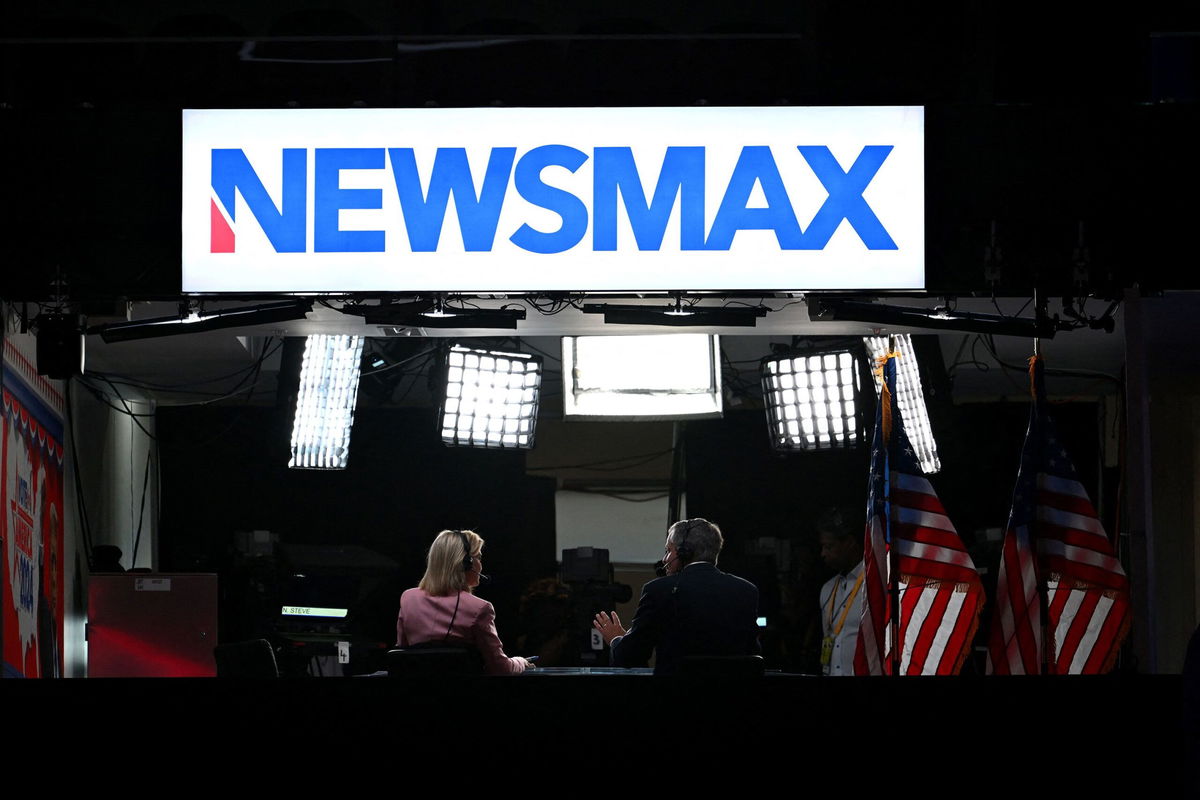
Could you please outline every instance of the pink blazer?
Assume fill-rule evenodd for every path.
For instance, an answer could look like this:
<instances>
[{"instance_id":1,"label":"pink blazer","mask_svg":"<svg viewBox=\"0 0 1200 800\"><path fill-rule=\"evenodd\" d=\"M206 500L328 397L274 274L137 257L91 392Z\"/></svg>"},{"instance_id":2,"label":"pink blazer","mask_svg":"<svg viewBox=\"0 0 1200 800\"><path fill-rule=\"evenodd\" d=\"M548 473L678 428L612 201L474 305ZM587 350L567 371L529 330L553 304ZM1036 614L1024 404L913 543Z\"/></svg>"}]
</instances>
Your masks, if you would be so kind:
<instances>
[{"instance_id":1,"label":"pink blazer","mask_svg":"<svg viewBox=\"0 0 1200 800\"><path fill-rule=\"evenodd\" d=\"M513 674L523 672L526 666L523 660L506 656L495 626L495 612L492 604L464 591L455 596L435 597L418 588L411 588L402 594L397 626L397 645L402 647L429 642L445 642L449 645L466 644L475 648L481 655L488 674Z\"/></svg>"}]
</instances>

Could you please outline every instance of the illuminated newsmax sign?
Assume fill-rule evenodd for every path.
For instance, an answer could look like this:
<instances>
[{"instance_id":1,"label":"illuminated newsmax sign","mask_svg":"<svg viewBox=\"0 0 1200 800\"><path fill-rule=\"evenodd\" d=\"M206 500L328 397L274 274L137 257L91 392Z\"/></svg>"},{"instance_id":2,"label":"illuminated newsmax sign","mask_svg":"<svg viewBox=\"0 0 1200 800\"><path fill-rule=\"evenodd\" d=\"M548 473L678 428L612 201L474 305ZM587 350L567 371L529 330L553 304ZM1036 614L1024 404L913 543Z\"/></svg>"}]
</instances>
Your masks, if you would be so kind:
<instances>
[{"instance_id":1,"label":"illuminated newsmax sign","mask_svg":"<svg viewBox=\"0 0 1200 800\"><path fill-rule=\"evenodd\" d=\"M540 108L273 110L185 110L183 114L182 289L187 292L532 291L919 289L924 287L924 116L922 107L687 107L679 108Z\"/></svg>"}]
</instances>

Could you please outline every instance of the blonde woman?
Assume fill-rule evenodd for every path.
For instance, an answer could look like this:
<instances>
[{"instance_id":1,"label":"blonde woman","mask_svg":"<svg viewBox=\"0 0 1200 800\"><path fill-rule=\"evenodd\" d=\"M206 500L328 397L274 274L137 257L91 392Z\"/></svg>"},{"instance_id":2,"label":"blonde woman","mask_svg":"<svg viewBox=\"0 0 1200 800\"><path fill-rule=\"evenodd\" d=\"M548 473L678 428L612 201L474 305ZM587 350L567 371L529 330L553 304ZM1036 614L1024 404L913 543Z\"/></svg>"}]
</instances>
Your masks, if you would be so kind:
<instances>
[{"instance_id":1,"label":"blonde woman","mask_svg":"<svg viewBox=\"0 0 1200 800\"><path fill-rule=\"evenodd\" d=\"M401 647L420 645L468 645L480 653L487 674L516 674L534 666L523 657L510 657L505 654L495 626L495 612L492 604L474 596L473 591L479 584L482 573L482 538L471 530L442 530L428 551L426 571L418 586L403 592L397 626L397 645Z\"/></svg>"}]
</instances>

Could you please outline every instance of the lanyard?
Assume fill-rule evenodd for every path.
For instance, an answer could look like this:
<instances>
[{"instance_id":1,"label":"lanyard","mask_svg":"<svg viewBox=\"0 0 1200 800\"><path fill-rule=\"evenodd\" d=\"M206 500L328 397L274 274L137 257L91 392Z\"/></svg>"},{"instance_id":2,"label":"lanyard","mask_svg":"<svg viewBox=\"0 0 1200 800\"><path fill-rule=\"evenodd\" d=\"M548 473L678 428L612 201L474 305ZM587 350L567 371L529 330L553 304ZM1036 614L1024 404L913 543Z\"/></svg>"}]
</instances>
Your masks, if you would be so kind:
<instances>
[{"instance_id":1,"label":"lanyard","mask_svg":"<svg viewBox=\"0 0 1200 800\"><path fill-rule=\"evenodd\" d=\"M840 634L856 596L862 584L865 573L865 568L860 573L849 595L843 602L843 608L841 616L834 628L833 624L833 618L835 613L834 602L841 586L841 577L831 593L829 604L829 622L831 627L833 627L833 635L836 636Z\"/></svg>"}]
</instances>

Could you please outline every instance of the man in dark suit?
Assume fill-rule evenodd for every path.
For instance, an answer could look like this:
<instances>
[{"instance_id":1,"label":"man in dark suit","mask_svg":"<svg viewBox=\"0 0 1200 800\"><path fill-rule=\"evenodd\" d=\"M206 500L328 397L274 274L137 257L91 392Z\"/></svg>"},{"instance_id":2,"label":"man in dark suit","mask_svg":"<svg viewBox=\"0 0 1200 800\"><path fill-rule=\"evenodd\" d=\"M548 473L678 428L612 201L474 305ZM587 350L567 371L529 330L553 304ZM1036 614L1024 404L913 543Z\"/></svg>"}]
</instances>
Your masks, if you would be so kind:
<instances>
[{"instance_id":1,"label":"man in dark suit","mask_svg":"<svg viewBox=\"0 0 1200 800\"><path fill-rule=\"evenodd\" d=\"M645 584L631 627L626 631L616 613L599 612L593 624L611 647L612 665L620 667L645 667L652 652L657 651L655 674L673 674L679 672L685 655L731 656L754 655L759 652L756 622L759 592L751 582L717 570L716 563L724 541L719 528L707 520L697 518L674 523L668 532L664 557L657 570L661 577Z\"/></svg>"}]
</instances>

